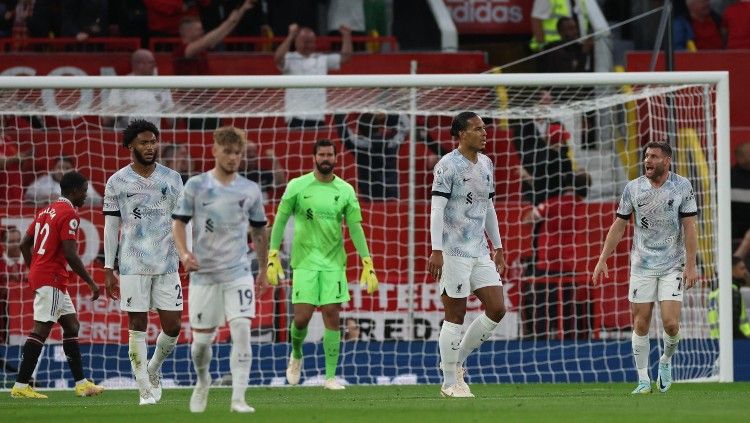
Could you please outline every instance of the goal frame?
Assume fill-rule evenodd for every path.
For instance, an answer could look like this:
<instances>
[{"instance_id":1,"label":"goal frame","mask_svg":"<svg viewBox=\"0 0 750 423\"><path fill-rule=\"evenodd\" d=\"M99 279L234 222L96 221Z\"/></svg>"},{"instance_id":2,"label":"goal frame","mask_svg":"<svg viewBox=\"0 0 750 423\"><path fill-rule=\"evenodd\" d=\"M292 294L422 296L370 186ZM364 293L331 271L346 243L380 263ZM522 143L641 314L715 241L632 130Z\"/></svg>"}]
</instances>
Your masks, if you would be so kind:
<instances>
[{"instance_id":1,"label":"goal frame","mask_svg":"<svg viewBox=\"0 0 750 423\"><path fill-rule=\"evenodd\" d=\"M331 75L309 76L37 76L23 77L13 76L0 78L0 89L90 89L137 88L144 89L167 88L202 89L300 88L366 88L389 87L398 88L530 86L617 86L639 84L716 84L715 111L716 161L716 179L718 247L717 261L719 288L720 337L719 342L719 382L732 382L734 378L733 361L732 319L725 316L731 316L731 253L729 95L729 74L725 71L704 72L675 72L609 73L511 74L445 74L423 75ZM408 275L409 292L413 292L414 282L414 257L411 253ZM411 195L409 201L409 221L414 222L414 199ZM409 177L410 186L414 185L414 166L411 162ZM417 113L416 102L411 100L412 120ZM411 139L415 139L416 127L411 125ZM410 225L409 240L413 239L413 225ZM69 115L76 113L65 111ZM415 160L412 153L410 160Z\"/></svg>"}]
</instances>

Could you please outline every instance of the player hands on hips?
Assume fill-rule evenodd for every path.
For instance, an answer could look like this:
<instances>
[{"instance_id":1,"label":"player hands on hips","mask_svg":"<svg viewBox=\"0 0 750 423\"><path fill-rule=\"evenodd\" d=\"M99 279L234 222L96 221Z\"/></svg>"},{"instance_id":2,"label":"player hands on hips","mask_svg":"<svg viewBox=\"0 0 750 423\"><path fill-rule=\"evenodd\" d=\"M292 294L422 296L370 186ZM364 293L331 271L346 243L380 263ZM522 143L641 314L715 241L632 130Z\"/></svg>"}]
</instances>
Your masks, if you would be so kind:
<instances>
[{"instance_id":1,"label":"player hands on hips","mask_svg":"<svg viewBox=\"0 0 750 423\"><path fill-rule=\"evenodd\" d=\"M232 380L231 412L251 413L256 410L247 404L245 397L252 360L252 351L250 343L250 321L255 315L255 284L248 256L248 230L252 237L261 271L258 276L258 286L265 286L266 252L268 248L266 228L267 224L261 191L258 184L236 174L246 150L246 137L244 132L234 127L222 127L214 131L213 155L216 163L210 171L191 177L186 183L172 217L172 229L176 247L185 270L190 272L189 299L189 317L192 330L191 355L194 368L197 374L197 382L190 399L190 411L195 413L204 412L207 405L211 380L209 369L212 357L212 344L218 327L229 325L231 339L230 368ZM192 253L186 246L186 224L192 221Z\"/></svg>"},{"instance_id":2,"label":"player hands on hips","mask_svg":"<svg viewBox=\"0 0 750 423\"><path fill-rule=\"evenodd\" d=\"M294 237L291 254L292 280L292 298L294 317L290 330L292 345L286 376L290 385L296 385L300 382L303 353L302 346L306 336L309 322L316 307L320 307L325 328L323 338L325 357L325 389L340 390L345 388L335 377L340 351L340 316L341 304L350 300L346 275L346 257L341 226L345 219L353 243L362 261L363 266L360 283L370 294L377 290L378 282L361 223L361 210L353 187L332 173L336 164L336 147L330 140L322 139L315 142L313 158L314 170L289 182L283 195L272 228L268 260L267 275L269 284L276 285L284 275L278 252L288 218L294 217Z\"/></svg>"},{"instance_id":3,"label":"player hands on hips","mask_svg":"<svg viewBox=\"0 0 750 423\"><path fill-rule=\"evenodd\" d=\"M178 273L179 263L171 229L171 217L183 185L179 173L156 162L159 149L159 130L150 122L143 120L132 120L123 132L123 144L130 152L132 163L119 170L108 179L105 189L103 210L105 217L104 239L105 259L105 285L108 297L119 301L121 310L128 313L129 344L128 354L139 391L139 405L152 405L159 401L162 393L161 380L161 365L174 349L180 329L183 306L182 288ZM149 361L147 355L146 333L148 322L148 311L157 309L162 330L157 337L155 351ZM115 258L119 253L119 281L114 272Z\"/></svg>"},{"instance_id":4,"label":"player hands on hips","mask_svg":"<svg viewBox=\"0 0 750 423\"><path fill-rule=\"evenodd\" d=\"M697 205L690 180L670 171L672 151L668 144L653 141L646 144L644 152L644 175L629 182L624 189L614 221L606 237L601 254L592 276L592 282L595 287L605 278L609 277L608 267L606 262L623 236L632 214L634 218L633 242L630 257L629 300L631 304L634 330L631 341L639 382L631 394L648 394L652 392L648 361L650 350L649 330L654 304L658 301L663 325L663 353L659 360L657 386L661 392L666 392L672 384L671 358L676 351L680 339L679 322L684 289L690 289L697 281L696 256L698 242L696 226Z\"/></svg>"},{"instance_id":5,"label":"player hands on hips","mask_svg":"<svg viewBox=\"0 0 750 423\"><path fill-rule=\"evenodd\" d=\"M435 166L432 193L430 227L432 251L428 264L430 274L439 284L445 315L439 338L439 347L443 380L440 392L444 397L474 397L464 379L465 375L464 363L469 354L486 341L505 314L504 299L500 274L505 266L497 216L494 207L494 167L490 159L480 151L486 146L486 127L481 118L473 112L463 112L454 117L451 128L451 135L459 140L458 148L444 156ZM473 292L483 305L486 311L472 321L465 333L461 335L466 309L466 299ZM484 234L491 239L494 249L490 250Z\"/></svg>"},{"instance_id":6,"label":"player hands on hips","mask_svg":"<svg viewBox=\"0 0 750 423\"><path fill-rule=\"evenodd\" d=\"M80 220L76 208L84 204L89 184L81 173L73 171L63 175L60 181L61 197L37 214L34 220L27 230L20 247L24 259L30 268L28 280L35 292L34 307L34 326L23 347L21 364L16 381L11 390L11 398L45 399L46 395L34 391L29 384L45 342L55 322L59 322L63 332L63 349L70 369L75 381L75 395L83 397L93 396L102 393L104 389L85 378L78 339L79 324L75 308L67 289L70 278L66 265L82 278L91 290L91 300L95 301L99 296L99 288L86 270L77 252L78 231Z\"/></svg>"}]
</instances>

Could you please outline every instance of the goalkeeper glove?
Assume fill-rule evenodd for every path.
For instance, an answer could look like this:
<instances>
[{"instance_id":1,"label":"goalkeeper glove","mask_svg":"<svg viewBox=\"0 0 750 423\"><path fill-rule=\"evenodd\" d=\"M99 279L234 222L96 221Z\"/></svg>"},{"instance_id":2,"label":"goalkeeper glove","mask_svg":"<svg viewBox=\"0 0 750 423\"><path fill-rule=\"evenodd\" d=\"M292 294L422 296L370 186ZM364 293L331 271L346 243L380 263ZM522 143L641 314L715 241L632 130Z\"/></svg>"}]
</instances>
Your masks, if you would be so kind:
<instances>
[{"instance_id":1,"label":"goalkeeper glove","mask_svg":"<svg viewBox=\"0 0 750 423\"><path fill-rule=\"evenodd\" d=\"M267 271L266 272L268 283L272 286L277 286L280 279L286 278L280 261L279 254L279 250L273 249L269 250L268 257Z\"/></svg>"},{"instance_id":2,"label":"goalkeeper glove","mask_svg":"<svg viewBox=\"0 0 750 423\"><path fill-rule=\"evenodd\" d=\"M376 275L374 270L374 266L371 257L367 257L362 259L363 268L360 279L360 285L362 289L366 288L368 294L374 293L378 288L379 283Z\"/></svg>"}]
</instances>

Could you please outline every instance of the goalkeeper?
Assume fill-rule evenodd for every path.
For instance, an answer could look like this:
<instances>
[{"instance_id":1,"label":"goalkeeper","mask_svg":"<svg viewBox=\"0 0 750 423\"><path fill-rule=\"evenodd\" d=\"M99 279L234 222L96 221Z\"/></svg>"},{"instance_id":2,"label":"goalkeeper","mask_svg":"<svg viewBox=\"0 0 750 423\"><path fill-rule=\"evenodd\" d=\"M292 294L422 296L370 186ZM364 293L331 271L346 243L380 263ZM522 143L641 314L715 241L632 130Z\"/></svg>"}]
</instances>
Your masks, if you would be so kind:
<instances>
[{"instance_id":1,"label":"goalkeeper","mask_svg":"<svg viewBox=\"0 0 750 423\"><path fill-rule=\"evenodd\" d=\"M292 298L294 317L290 330L292 343L292 351L286 372L287 380L291 386L300 382L302 358L302 345L307 334L307 328L316 306L321 309L325 329L323 339L325 358L325 389L340 390L345 388L335 378L340 351L341 338L339 317L341 304L350 300L345 268L346 258L342 233L342 220L345 219L354 245L363 263L361 282L369 294L377 290L378 284L362 226L360 206L353 188L350 184L335 176L333 170L336 163L336 148L330 140L320 139L314 145L315 170L290 181L284 193L276 215L271 234L267 273L269 283L275 286L284 275L279 258L279 249L286 224L290 216L294 216L295 231L291 255L291 265L293 272Z\"/></svg>"}]
</instances>

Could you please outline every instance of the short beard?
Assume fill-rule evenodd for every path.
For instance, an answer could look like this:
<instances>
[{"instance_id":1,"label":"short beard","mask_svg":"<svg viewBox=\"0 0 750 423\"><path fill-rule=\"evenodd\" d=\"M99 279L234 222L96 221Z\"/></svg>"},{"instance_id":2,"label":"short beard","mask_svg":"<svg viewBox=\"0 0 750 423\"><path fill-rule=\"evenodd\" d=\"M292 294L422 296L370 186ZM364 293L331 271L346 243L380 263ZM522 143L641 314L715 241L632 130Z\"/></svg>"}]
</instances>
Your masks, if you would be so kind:
<instances>
[{"instance_id":1,"label":"short beard","mask_svg":"<svg viewBox=\"0 0 750 423\"><path fill-rule=\"evenodd\" d=\"M653 181L657 181L658 180L666 173L666 169L657 169L655 168L652 172L652 176L647 178Z\"/></svg>"},{"instance_id":2,"label":"short beard","mask_svg":"<svg viewBox=\"0 0 750 423\"><path fill-rule=\"evenodd\" d=\"M155 162L157 158L157 153L155 152L153 157L152 159L148 161L135 149L133 149L133 154L136 162L141 165L144 166L149 166L155 163Z\"/></svg>"},{"instance_id":3,"label":"short beard","mask_svg":"<svg viewBox=\"0 0 750 423\"><path fill-rule=\"evenodd\" d=\"M316 167L320 174L321 173L323 175L328 175L332 173L333 171L333 165L331 164L329 168L327 170L322 167L324 163L316 163Z\"/></svg>"}]
</instances>

